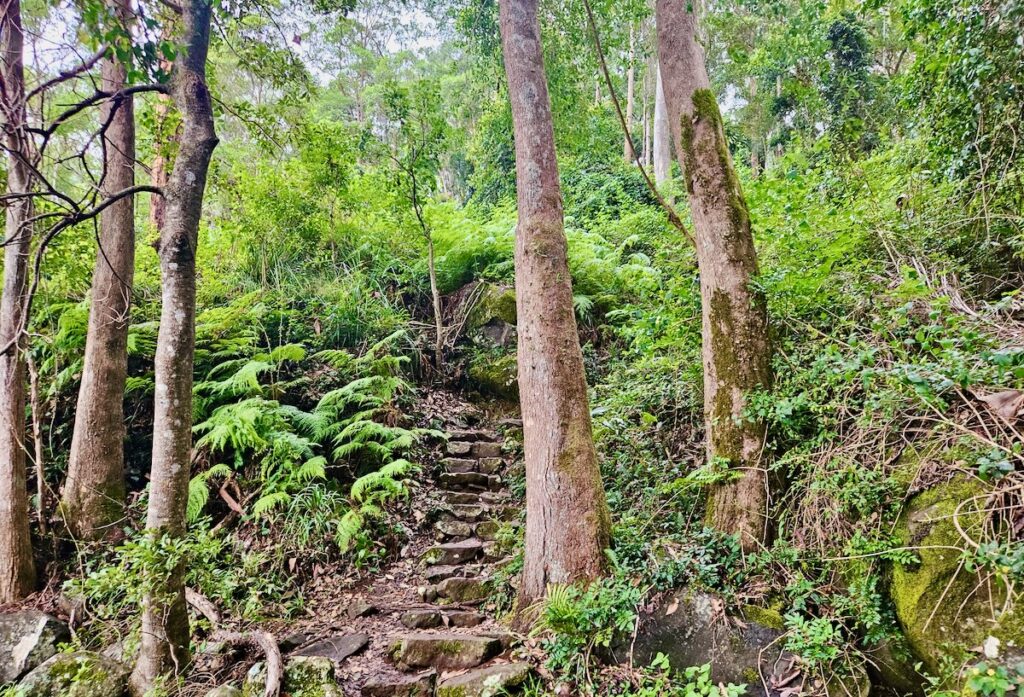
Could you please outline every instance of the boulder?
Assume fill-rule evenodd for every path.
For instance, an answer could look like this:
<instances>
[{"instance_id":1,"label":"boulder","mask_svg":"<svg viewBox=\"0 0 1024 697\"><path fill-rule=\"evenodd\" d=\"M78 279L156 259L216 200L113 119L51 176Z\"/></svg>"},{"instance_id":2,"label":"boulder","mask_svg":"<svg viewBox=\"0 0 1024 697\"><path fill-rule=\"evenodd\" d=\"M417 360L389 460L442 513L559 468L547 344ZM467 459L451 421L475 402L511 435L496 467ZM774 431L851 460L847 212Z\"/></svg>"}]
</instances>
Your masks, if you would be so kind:
<instances>
[{"instance_id":1,"label":"boulder","mask_svg":"<svg viewBox=\"0 0 1024 697\"><path fill-rule=\"evenodd\" d=\"M433 670L414 676L379 676L368 680L361 688L361 697L434 697L437 673Z\"/></svg>"},{"instance_id":2,"label":"boulder","mask_svg":"<svg viewBox=\"0 0 1024 697\"><path fill-rule=\"evenodd\" d=\"M516 305L514 288L481 283L478 299L469 312L466 324L468 337L475 343L486 346L510 347L514 345L517 339L516 328Z\"/></svg>"},{"instance_id":3,"label":"boulder","mask_svg":"<svg viewBox=\"0 0 1024 697\"><path fill-rule=\"evenodd\" d=\"M463 539L473 536L474 526L464 521L443 519L435 523L435 529L439 532L442 537Z\"/></svg>"},{"instance_id":4,"label":"boulder","mask_svg":"<svg viewBox=\"0 0 1024 697\"><path fill-rule=\"evenodd\" d=\"M69 640L70 634L67 625L52 616L36 610L25 610L17 612L0 615L0 684L12 682L56 654L60 643Z\"/></svg>"},{"instance_id":5,"label":"boulder","mask_svg":"<svg viewBox=\"0 0 1024 697\"><path fill-rule=\"evenodd\" d=\"M641 617L635 640L632 644L633 665L649 665L658 653L665 653L674 669L711 664L711 676L714 683L747 684L747 696L764 697L765 693L760 675L764 675L770 682L775 670L782 671L785 661L778 661L782 652L783 620L779 614L769 610L750 608L744 610L740 622L733 622L723 613L724 602L712 595L685 589L663 598L650 614ZM629 661L631 642L627 640L612 648L612 658L617 661Z\"/></svg>"},{"instance_id":6,"label":"boulder","mask_svg":"<svg viewBox=\"0 0 1024 697\"><path fill-rule=\"evenodd\" d=\"M533 671L532 666L526 662L495 665L470 671L466 673L443 680L437 688L436 697L493 697L506 694L524 683Z\"/></svg>"},{"instance_id":7,"label":"boulder","mask_svg":"<svg viewBox=\"0 0 1024 697\"><path fill-rule=\"evenodd\" d=\"M897 525L896 533L902 544L917 548L918 562L893 565L889 589L897 617L911 650L933 674L939 674L943 664L952 660L959 663L969 658L972 648L981 646L990 635L1004 645L1024 645L1023 614L1012 607L1003 612L1007 589L995 578L984 584L982 577L963 568L961 550L968 546L957 529L957 525L978 540L983 516L970 501L985 494L986 485L975 479L960 476L918 494L907 503Z\"/></svg>"},{"instance_id":8,"label":"boulder","mask_svg":"<svg viewBox=\"0 0 1024 697\"><path fill-rule=\"evenodd\" d=\"M413 669L434 668L440 670L460 670L473 668L495 656L502 651L503 646L501 640L494 637L452 633L413 633L394 637L391 642L388 655L398 668L407 671Z\"/></svg>"},{"instance_id":9,"label":"boulder","mask_svg":"<svg viewBox=\"0 0 1024 697\"><path fill-rule=\"evenodd\" d=\"M360 652L368 646L369 640L368 635L360 633L338 635L321 640L304 647L295 653L296 656L311 657L323 657L335 662L340 662Z\"/></svg>"},{"instance_id":10,"label":"boulder","mask_svg":"<svg viewBox=\"0 0 1024 697\"><path fill-rule=\"evenodd\" d=\"M517 360L514 354L497 357L488 355L479 357L471 363L467 371L467 376L472 387L482 393L511 401L519 398L519 392L517 378Z\"/></svg>"},{"instance_id":11,"label":"boulder","mask_svg":"<svg viewBox=\"0 0 1024 697\"><path fill-rule=\"evenodd\" d=\"M117 661L94 652L80 651L54 655L31 671L18 685L15 694L19 697L121 697L126 694L129 668Z\"/></svg>"},{"instance_id":12,"label":"boulder","mask_svg":"<svg viewBox=\"0 0 1024 697\"><path fill-rule=\"evenodd\" d=\"M494 540L495 539L500 528L500 524L493 520L480 522L475 529L475 535L480 539L486 541Z\"/></svg>"},{"instance_id":13,"label":"boulder","mask_svg":"<svg viewBox=\"0 0 1024 697\"><path fill-rule=\"evenodd\" d=\"M285 665L282 686L284 692L291 693L296 697L345 697L334 679L334 663L327 657L301 656L288 659ZM242 690L243 697L263 697L266 685L266 666L262 663L256 663L248 672Z\"/></svg>"}]
</instances>

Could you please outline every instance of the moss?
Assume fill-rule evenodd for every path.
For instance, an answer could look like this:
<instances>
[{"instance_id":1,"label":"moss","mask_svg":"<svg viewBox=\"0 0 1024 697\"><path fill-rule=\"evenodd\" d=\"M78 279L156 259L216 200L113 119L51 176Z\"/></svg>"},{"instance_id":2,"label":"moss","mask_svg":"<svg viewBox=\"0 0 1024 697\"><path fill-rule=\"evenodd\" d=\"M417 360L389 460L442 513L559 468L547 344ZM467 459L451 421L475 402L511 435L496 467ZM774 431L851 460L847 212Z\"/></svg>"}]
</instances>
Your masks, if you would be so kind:
<instances>
[{"instance_id":1,"label":"moss","mask_svg":"<svg viewBox=\"0 0 1024 697\"><path fill-rule=\"evenodd\" d=\"M1013 611L993 620L993 607L1001 608L1005 598L1005 589L997 582L980 586L977 575L962 569L962 548L966 545L953 522L953 514L962 501L984 494L986 485L974 479L958 477L950 481L936 486L912 498L899 521L896 531L903 545L918 547L919 563L894 565L890 586L890 595L911 649L932 672L938 673L945 659L961 660L966 657L968 648L978 646L989 634L1017 642L1022 639L1021 620ZM966 506L959 512L959 525L969 531L981 525L981 514Z\"/></svg>"},{"instance_id":2,"label":"moss","mask_svg":"<svg viewBox=\"0 0 1024 697\"><path fill-rule=\"evenodd\" d=\"M484 284L482 291L467 320L467 327L472 330L483 326L496 319L509 324L515 325L517 321L516 298L514 288L499 286L491 284Z\"/></svg>"},{"instance_id":3,"label":"moss","mask_svg":"<svg viewBox=\"0 0 1024 697\"><path fill-rule=\"evenodd\" d=\"M753 622L772 629L780 631L784 631L785 627L784 618L778 611L753 605L746 605L741 608L741 615L745 621Z\"/></svg>"},{"instance_id":4,"label":"moss","mask_svg":"<svg viewBox=\"0 0 1024 697\"><path fill-rule=\"evenodd\" d=\"M514 353L500 357L482 356L471 363L467 372L473 387L483 393L511 400L518 399L517 362Z\"/></svg>"}]
</instances>

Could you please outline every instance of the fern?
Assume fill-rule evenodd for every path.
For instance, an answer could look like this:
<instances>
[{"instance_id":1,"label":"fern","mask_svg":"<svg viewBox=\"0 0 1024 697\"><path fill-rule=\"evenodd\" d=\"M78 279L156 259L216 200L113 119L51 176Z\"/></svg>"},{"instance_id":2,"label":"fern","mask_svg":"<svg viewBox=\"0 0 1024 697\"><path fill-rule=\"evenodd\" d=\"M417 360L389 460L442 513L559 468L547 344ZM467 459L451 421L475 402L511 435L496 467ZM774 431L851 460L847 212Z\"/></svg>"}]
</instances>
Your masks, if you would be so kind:
<instances>
[{"instance_id":1,"label":"fern","mask_svg":"<svg viewBox=\"0 0 1024 697\"><path fill-rule=\"evenodd\" d=\"M192 478L189 483L187 506L187 518L190 523L194 522L199 518L209 499L209 492L208 483L211 478L230 476L231 470L227 465L218 464Z\"/></svg>"}]
</instances>

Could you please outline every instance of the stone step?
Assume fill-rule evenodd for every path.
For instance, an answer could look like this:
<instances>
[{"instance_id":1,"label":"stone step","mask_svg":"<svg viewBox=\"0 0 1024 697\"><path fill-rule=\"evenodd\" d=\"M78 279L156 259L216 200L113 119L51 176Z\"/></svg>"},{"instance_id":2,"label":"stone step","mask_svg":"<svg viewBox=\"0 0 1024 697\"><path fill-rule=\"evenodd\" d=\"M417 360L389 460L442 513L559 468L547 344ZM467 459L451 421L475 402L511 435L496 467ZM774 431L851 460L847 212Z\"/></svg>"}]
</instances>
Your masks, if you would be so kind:
<instances>
[{"instance_id":1,"label":"stone step","mask_svg":"<svg viewBox=\"0 0 1024 697\"><path fill-rule=\"evenodd\" d=\"M460 520L447 518L439 520L435 523L435 530L441 539L454 539L452 538L466 539L472 537L476 526L472 523Z\"/></svg>"},{"instance_id":2,"label":"stone step","mask_svg":"<svg viewBox=\"0 0 1024 697\"><path fill-rule=\"evenodd\" d=\"M388 654L392 662L401 670L406 671L433 668L437 670L463 670L473 668L498 655L503 649L503 644L500 638L450 632L416 632L394 636L390 639Z\"/></svg>"},{"instance_id":3,"label":"stone step","mask_svg":"<svg viewBox=\"0 0 1024 697\"><path fill-rule=\"evenodd\" d=\"M504 462L502 458L498 457L485 457L477 459L477 471L486 474L498 474L504 468Z\"/></svg>"},{"instance_id":4,"label":"stone step","mask_svg":"<svg viewBox=\"0 0 1024 697\"><path fill-rule=\"evenodd\" d=\"M361 688L361 697L434 697L437 678L436 671L431 670L424 673L410 676L400 675L378 675L367 680Z\"/></svg>"},{"instance_id":5,"label":"stone step","mask_svg":"<svg viewBox=\"0 0 1024 697\"><path fill-rule=\"evenodd\" d=\"M481 553L483 549L483 544L479 539L471 538L463 541L441 544L430 548L423 553L420 558L420 563L426 566L438 565L443 566L451 566L465 563L476 559Z\"/></svg>"},{"instance_id":6,"label":"stone step","mask_svg":"<svg viewBox=\"0 0 1024 697\"><path fill-rule=\"evenodd\" d=\"M480 602L486 598L488 594L485 579L477 578L450 577L437 584L437 591L438 597L458 603L467 604Z\"/></svg>"},{"instance_id":7,"label":"stone step","mask_svg":"<svg viewBox=\"0 0 1024 697\"><path fill-rule=\"evenodd\" d=\"M465 564L461 565L438 565L428 566L423 572L424 579L432 583L438 583L443 580L454 576L471 576L479 574L481 570L480 565L472 564Z\"/></svg>"},{"instance_id":8,"label":"stone step","mask_svg":"<svg viewBox=\"0 0 1024 697\"><path fill-rule=\"evenodd\" d=\"M526 682L534 669L529 663L518 662L493 665L476 669L443 679L437 686L436 697L481 697L512 692L515 688Z\"/></svg>"},{"instance_id":9,"label":"stone step","mask_svg":"<svg viewBox=\"0 0 1024 697\"><path fill-rule=\"evenodd\" d=\"M438 497L449 505L468 504L483 504L506 505L509 503L511 496L506 490L490 491L462 491L447 489L441 489L438 493Z\"/></svg>"},{"instance_id":10,"label":"stone step","mask_svg":"<svg viewBox=\"0 0 1024 697\"><path fill-rule=\"evenodd\" d=\"M502 444L495 442L478 441L477 442L449 440L446 445L445 451L448 455L457 457L481 459L484 458L500 458L502 454Z\"/></svg>"},{"instance_id":11,"label":"stone step","mask_svg":"<svg viewBox=\"0 0 1024 697\"><path fill-rule=\"evenodd\" d=\"M470 459L449 457L441 460L440 464L445 472L456 473L476 472L479 471L480 461L475 459Z\"/></svg>"},{"instance_id":12,"label":"stone step","mask_svg":"<svg viewBox=\"0 0 1024 697\"><path fill-rule=\"evenodd\" d=\"M493 432L476 429L456 429L448 432L449 441L466 441L470 442L483 441L494 441L498 440L499 436Z\"/></svg>"},{"instance_id":13,"label":"stone step","mask_svg":"<svg viewBox=\"0 0 1024 697\"><path fill-rule=\"evenodd\" d=\"M482 613L470 610L449 610L443 611L439 609L418 609L405 612L400 619L401 623L409 629L432 629L444 626L459 628L470 628L478 626L486 620L486 616Z\"/></svg>"},{"instance_id":14,"label":"stone step","mask_svg":"<svg viewBox=\"0 0 1024 697\"><path fill-rule=\"evenodd\" d=\"M488 475L476 472L463 472L459 473L445 472L440 475L440 482L443 487L450 489L466 491L499 491L502 486L501 478L496 475Z\"/></svg>"}]
</instances>

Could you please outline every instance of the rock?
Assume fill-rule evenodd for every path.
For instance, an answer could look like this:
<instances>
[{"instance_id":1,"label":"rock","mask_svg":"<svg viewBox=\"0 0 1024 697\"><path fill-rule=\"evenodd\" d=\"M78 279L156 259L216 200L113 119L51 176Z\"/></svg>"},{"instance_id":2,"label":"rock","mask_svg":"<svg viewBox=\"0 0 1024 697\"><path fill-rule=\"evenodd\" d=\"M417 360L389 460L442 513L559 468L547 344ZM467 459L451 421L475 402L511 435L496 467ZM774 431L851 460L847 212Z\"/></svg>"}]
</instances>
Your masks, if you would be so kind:
<instances>
[{"instance_id":1,"label":"rock","mask_svg":"<svg viewBox=\"0 0 1024 697\"><path fill-rule=\"evenodd\" d=\"M503 650L501 640L491 637L449 633L415 633L397 636L392 639L388 653L392 661L402 670L425 668L431 667L440 670L459 670L473 668L495 656Z\"/></svg>"},{"instance_id":2,"label":"rock","mask_svg":"<svg viewBox=\"0 0 1024 697\"><path fill-rule=\"evenodd\" d=\"M758 671L760 667L770 684L773 677L773 670L783 672L786 661L780 661L783 631L781 616L772 611L750 608L743 613L743 626L736 626L721 615L724 605L720 599L709 594L685 590L665 597L650 615L642 616L634 643L627 637L612 648L612 658L621 661L630 659L631 642L633 665L649 665L659 652L664 653L673 667L681 668L711 664L711 678L714 683L747 684L747 696L764 697L765 693Z\"/></svg>"},{"instance_id":3,"label":"rock","mask_svg":"<svg viewBox=\"0 0 1024 697\"><path fill-rule=\"evenodd\" d=\"M120 697L126 693L130 669L119 662L93 652L80 651L54 655L31 671L19 684L15 693L19 697Z\"/></svg>"},{"instance_id":4,"label":"rock","mask_svg":"<svg viewBox=\"0 0 1024 697\"><path fill-rule=\"evenodd\" d=\"M474 526L467 522L456 520L439 520L435 525L435 529L445 537L465 539L472 536L474 531Z\"/></svg>"},{"instance_id":5,"label":"rock","mask_svg":"<svg viewBox=\"0 0 1024 697\"><path fill-rule=\"evenodd\" d=\"M59 644L69 640L70 634L67 625L54 617L37 610L25 610L18 612L0 615L0 684L11 682L56 654Z\"/></svg>"},{"instance_id":6,"label":"rock","mask_svg":"<svg viewBox=\"0 0 1024 697\"><path fill-rule=\"evenodd\" d=\"M459 491L446 491L441 494L451 506L460 505L480 505L482 498L481 493Z\"/></svg>"},{"instance_id":7,"label":"rock","mask_svg":"<svg viewBox=\"0 0 1024 697\"><path fill-rule=\"evenodd\" d=\"M467 371L467 375L472 387L482 393L487 394L510 401L518 399L519 395L517 379L517 362L514 353L496 358L488 357L472 362Z\"/></svg>"},{"instance_id":8,"label":"rock","mask_svg":"<svg viewBox=\"0 0 1024 697\"><path fill-rule=\"evenodd\" d=\"M984 584L977 574L963 570L961 550L967 545L954 525L953 516L959 506L958 519L959 526L978 539L983 516L970 504L960 507L961 503L986 492L983 482L965 477L957 477L914 496L905 507L895 530L902 544L915 547L921 562L912 564L894 564L890 585L890 593L897 616L911 650L933 674L941 674L940 667L951 659L958 663L966 658L970 647L979 647L990 635L1010 645L1024 645L1021 611L1002 612L1007 591L996 579Z\"/></svg>"},{"instance_id":9,"label":"rock","mask_svg":"<svg viewBox=\"0 0 1024 697\"><path fill-rule=\"evenodd\" d=\"M368 680L361 688L361 697L434 697L437 677L436 671L431 671L415 676L381 676Z\"/></svg>"},{"instance_id":10,"label":"rock","mask_svg":"<svg viewBox=\"0 0 1024 697\"><path fill-rule=\"evenodd\" d=\"M406 612L402 615L400 620L403 625L411 629L429 629L439 627L442 623L442 617L440 612L427 610L412 610Z\"/></svg>"},{"instance_id":11,"label":"rock","mask_svg":"<svg viewBox=\"0 0 1024 697\"><path fill-rule=\"evenodd\" d=\"M473 444L469 442L453 441L449 441L446 445L446 451L449 455L458 456L468 455L471 451Z\"/></svg>"},{"instance_id":12,"label":"rock","mask_svg":"<svg viewBox=\"0 0 1024 697\"><path fill-rule=\"evenodd\" d=\"M424 565L452 565L461 564L474 559L482 552L481 540L471 539L434 546L426 551L420 558L420 563Z\"/></svg>"},{"instance_id":13,"label":"rock","mask_svg":"<svg viewBox=\"0 0 1024 697\"><path fill-rule=\"evenodd\" d=\"M481 457L478 461L478 471L485 474L497 474L502 468L504 464L503 460L499 457Z\"/></svg>"},{"instance_id":14,"label":"rock","mask_svg":"<svg viewBox=\"0 0 1024 697\"><path fill-rule=\"evenodd\" d=\"M380 611L377 607L363 600L355 600L347 607L347 614L350 619L354 619L371 616L376 614Z\"/></svg>"},{"instance_id":15,"label":"rock","mask_svg":"<svg viewBox=\"0 0 1024 697\"><path fill-rule=\"evenodd\" d=\"M506 694L514 688L523 684L532 672L532 665L521 662L496 665L470 671L464 674L443 680L437 688L436 697L493 697Z\"/></svg>"},{"instance_id":16,"label":"rock","mask_svg":"<svg viewBox=\"0 0 1024 697\"><path fill-rule=\"evenodd\" d=\"M427 586L422 586L417 589L418 594L422 601L426 603L433 603L437 598L437 589L436 585L431 585Z\"/></svg>"},{"instance_id":17,"label":"rock","mask_svg":"<svg viewBox=\"0 0 1024 697\"><path fill-rule=\"evenodd\" d=\"M500 443L490 442L477 442L471 444L471 455L476 458L500 458L502 453L502 447Z\"/></svg>"},{"instance_id":18,"label":"rock","mask_svg":"<svg viewBox=\"0 0 1024 697\"><path fill-rule=\"evenodd\" d=\"M478 461L473 459L453 458L444 458L439 462L445 471L455 473L463 473L476 471L478 467Z\"/></svg>"},{"instance_id":19,"label":"rock","mask_svg":"<svg viewBox=\"0 0 1024 697\"><path fill-rule=\"evenodd\" d=\"M445 566L429 566L423 573L424 578L432 583L437 583L447 578L462 574L465 566L443 565Z\"/></svg>"},{"instance_id":20,"label":"rock","mask_svg":"<svg viewBox=\"0 0 1024 697\"><path fill-rule=\"evenodd\" d=\"M494 521L485 521L478 523L475 529L475 535L480 539L486 541L494 540L495 539L500 528L500 525Z\"/></svg>"},{"instance_id":21,"label":"rock","mask_svg":"<svg viewBox=\"0 0 1024 697\"><path fill-rule=\"evenodd\" d=\"M451 506L451 514L457 518L467 521L475 521L481 518L485 512L485 507L481 504L456 504Z\"/></svg>"},{"instance_id":22,"label":"rock","mask_svg":"<svg viewBox=\"0 0 1024 697\"><path fill-rule=\"evenodd\" d=\"M493 476L474 472L445 472L440 475L440 481L442 485L449 488L466 490L467 489L473 489L480 490L489 488Z\"/></svg>"},{"instance_id":23,"label":"rock","mask_svg":"<svg viewBox=\"0 0 1024 697\"><path fill-rule=\"evenodd\" d=\"M451 611L443 613L446 622L449 626L461 628L468 628L477 626L481 624L485 621L486 617L481 613L473 611Z\"/></svg>"},{"instance_id":24,"label":"rock","mask_svg":"<svg viewBox=\"0 0 1024 697\"><path fill-rule=\"evenodd\" d=\"M361 633L353 633L334 636L311 644L297 651L294 655L305 657L324 657L336 662L340 662L365 649L369 642L368 635Z\"/></svg>"},{"instance_id":25,"label":"rock","mask_svg":"<svg viewBox=\"0 0 1024 697\"><path fill-rule=\"evenodd\" d=\"M494 435L488 432L474 429L468 429L462 430L455 429L448 431L449 441L464 441L473 442L481 440L494 440Z\"/></svg>"},{"instance_id":26,"label":"rock","mask_svg":"<svg viewBox=\"0 0 1024 697\"><path fill-rule=\"evenodd\" d=\"M329 658L320 656L297 656L287 660L284 668L283 691L303 697L345 697L334 679L334 664ZM242 690L243 697L263 697L266 684L266 669L264 663L256 663L248 672Z\"/></svg>"},{"instance_id":27,"label":"rock","mask_svg":"<svg viewBox=\"0 0 1024 697\"><path fill-rule=\"evenodd\" d=\"M452 577L441 581L438 585L438 596L460 603L470 603L480 601L488 596L485 582L478 578L466 578Z\"/></svg>"},{"instance_id":28,"label":"rock","mask_svg":"<svg viewBox=\"0 0 1024 697\"><path fill-rule=\"evenodd\" d=\"M283 653L287 653L315 639L315 635L305 632L297 632L286 635L278 640L278 647Z\"/></svg>"},{"instance_id":29,"label":"rock","mask_svg":"<svg viewBox=\"0 0 1024 697\"><path fill-rule=\"evenodd\" d=\"M243 694L241 690L231 685L223 685L215 688L206 693L206 697L242 697Z\"/></svg>"},{"instance_id":30,"label":"rock","mask_svg":"<svg viewBox=\"0 0 1024 697\"><path fill-rule=\"evenodd\" d=\"M922 697L926 694L927 680L914 666L920 664L912 654L902 638L885 639L878 644L864 649L867 670L873 683L889 688L893 694Z\"/></svg>"},{"instance_id":31,"label":"rock","mask_svg":"<svg viewBox=\"0 0 1024 697\"><path fill-rule=\"evenodd\" d=\"M515 340L516 310L515 293L514 288L487 283L481 283L478 298L467 316L466 325L470 338L479 343L488 343L501 346L509 345Z\"/></svg>"}]
</instances>

